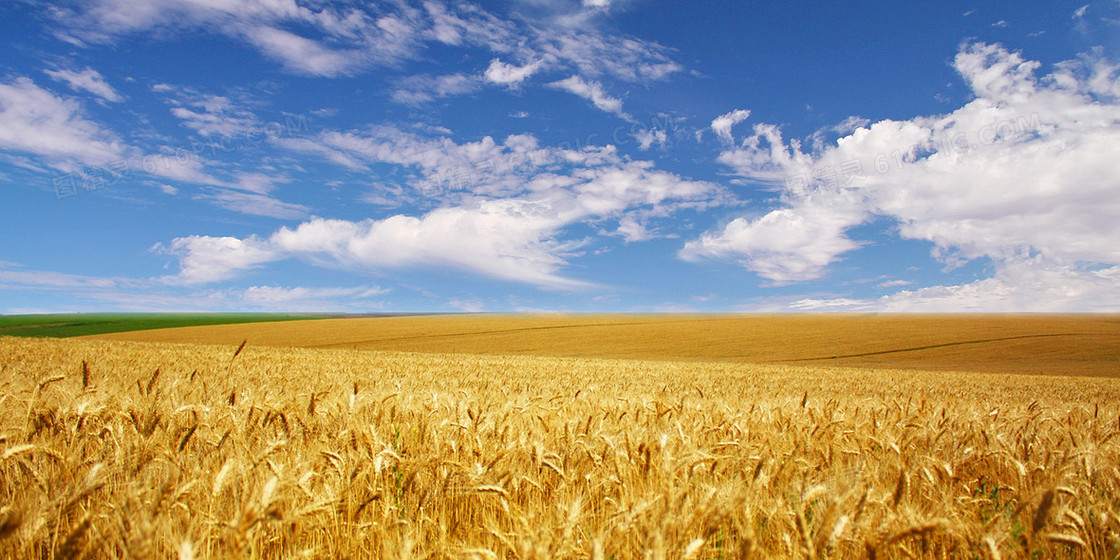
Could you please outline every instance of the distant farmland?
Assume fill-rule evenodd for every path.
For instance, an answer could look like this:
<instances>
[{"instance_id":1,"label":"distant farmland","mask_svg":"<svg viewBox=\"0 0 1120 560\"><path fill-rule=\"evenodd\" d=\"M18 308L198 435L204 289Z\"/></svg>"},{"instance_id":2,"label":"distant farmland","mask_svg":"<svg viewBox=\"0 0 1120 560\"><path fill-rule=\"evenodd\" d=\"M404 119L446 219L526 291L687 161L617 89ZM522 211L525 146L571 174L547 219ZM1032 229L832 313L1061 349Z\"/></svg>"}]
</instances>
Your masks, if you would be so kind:
<instances>
[{"instance_id":1,"label":"distant farmland","mask_svg":"<svg viewBox=\"0 0 1120 560\"><path fill-rule=\"evenodd\" d=\"M246 340L253 346L320 348L503 355L815 365L1065 375L1120 376L1120 315L503 315L428 316L330 319L178 328L103 335L100 339L237 345Z\"/></svg>"}]
</instances>

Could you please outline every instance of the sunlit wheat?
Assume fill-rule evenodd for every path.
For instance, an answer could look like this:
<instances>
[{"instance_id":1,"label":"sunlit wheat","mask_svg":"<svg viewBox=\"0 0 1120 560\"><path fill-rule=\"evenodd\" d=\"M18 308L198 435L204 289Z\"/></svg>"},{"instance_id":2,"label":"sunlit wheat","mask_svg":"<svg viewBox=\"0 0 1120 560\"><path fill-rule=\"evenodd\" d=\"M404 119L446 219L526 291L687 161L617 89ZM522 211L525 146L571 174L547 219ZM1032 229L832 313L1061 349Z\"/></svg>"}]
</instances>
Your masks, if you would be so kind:
<instances>
[{"instance_id":1,"label":"sunlit wheat","mask_svg":"<svg viewBox=\"0 0 1120 560\"><path fill-rule=\"evenodd\" d=\"M1120 548L1120 390L1108 379L984 375L730 364L391 353L113 342L0 338L0 557L9 558L611 558L1115 558Z\"/></svg>"}]
</instances>

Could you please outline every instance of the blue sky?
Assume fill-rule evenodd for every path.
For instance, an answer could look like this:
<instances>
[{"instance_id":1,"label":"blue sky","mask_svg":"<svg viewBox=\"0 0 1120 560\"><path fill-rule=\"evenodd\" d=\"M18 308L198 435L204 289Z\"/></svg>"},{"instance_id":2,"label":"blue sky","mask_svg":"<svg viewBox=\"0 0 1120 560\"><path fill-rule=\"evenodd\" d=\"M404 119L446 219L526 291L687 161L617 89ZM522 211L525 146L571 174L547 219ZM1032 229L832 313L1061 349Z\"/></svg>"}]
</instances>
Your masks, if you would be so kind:
<instances>
[{"instance_id":1,"label":"blue sky","mask_svg":"<svg viewBox=\"0 0 1120 560\"><path fill-rule=\"evenodd\" d=\"M0 7L0 313L84 311L1120 311L1120 2L1097 2L773 3L628 0L514 0L475 3L258 0L88 0L69 2L19 0Z\"/></svg>"}]
</instances>

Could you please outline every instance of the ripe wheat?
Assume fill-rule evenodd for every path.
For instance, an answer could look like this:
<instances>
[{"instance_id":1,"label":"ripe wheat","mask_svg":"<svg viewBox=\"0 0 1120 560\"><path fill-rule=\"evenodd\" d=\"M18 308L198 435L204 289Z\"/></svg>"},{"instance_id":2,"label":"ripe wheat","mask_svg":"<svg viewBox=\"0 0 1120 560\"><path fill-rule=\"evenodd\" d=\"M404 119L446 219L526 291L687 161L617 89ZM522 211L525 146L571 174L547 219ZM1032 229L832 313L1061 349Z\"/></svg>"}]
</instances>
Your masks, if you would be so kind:
<instances>
[{"instance_id":1,"label":"ripe wheat","mask_svg":"<svg viewBox=\"0 0 1120 560\"><path fill-rule=\"evenodd\" d=\"M0 556L7 558L135 557L220 558L848 558L1115 558L1120 548L1120 388L1103 379L961 374L787 366L366 352L0 338Z\"/></svg>"}]
</instances>

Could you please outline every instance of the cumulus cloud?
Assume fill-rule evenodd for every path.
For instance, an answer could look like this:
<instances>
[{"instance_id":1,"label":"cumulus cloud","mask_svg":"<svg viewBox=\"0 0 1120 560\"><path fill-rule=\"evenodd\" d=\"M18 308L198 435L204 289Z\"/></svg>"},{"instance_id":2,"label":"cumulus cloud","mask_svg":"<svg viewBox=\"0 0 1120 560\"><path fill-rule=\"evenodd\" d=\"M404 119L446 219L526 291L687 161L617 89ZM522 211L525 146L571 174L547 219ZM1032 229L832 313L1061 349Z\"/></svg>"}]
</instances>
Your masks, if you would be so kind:
<instances>
[{"instance_id":1,"label":"cumulus cloud","mask_svg":"<svg viewBox=\"0 0 1120 560\"><path fill-rule=\"evenodd\" d=\"M168 282L189 284L211 282L228 279L244 271L256 268L265 263L281 258L269 245L253 236L246 238L199 236L175 238L167 247L157 244L153 249L157 252L177 256L181 270L177 276L165 278Z\"/></svg>"},{"instance_id":2,"label":"cumulus cloud","mask_svg":"<svg viewBox=\"0 0 1120 560\"><path fill-rule=\"evenodd\" d=\"M797 141L786 142L775 125L755 124L752 134L718 157L744 179L779 190L783 205L760 217L742 217L685 245L680 256L691 259L706 257L735 260L768 280L783 283L819 278L830 264L860 245L847 232L872 217L893 219L900 237L930 242L933 254L951 265L985 257L996 263L996 276L982 284L900 292L896 301L923 299L969 310L977 306L964 302L972 289L1014 285L1009 274L1029 258L1036 287L1017 286L1016 293L1058 297L1076 308L1075 297L1057 287L1064 285L1106 286L1116 276L1099 272L1120 264L1120 232L1119 163L1114 150L1120 143L1120 106L1112 93L1118 79L1104 59L1091 57L1058 65L1052 73L1038 77L1039 64L997 45L978 43L962 46L953 63L976 97L950 114L882 121L859 127L830 145L806 153ZM936 295L952 292L953 299Z\"/></svg>"},{"instance_id":3,"label":"cumulus cloud","mask_svg":"<svg viewBox=\"0 0 1120 560\"><path fill-rule=\"evenodd\" d=\"M109 102L120 102L125 99L113 89L97 71L87 67L82 71L64 70L44 70L54 80L65 82L68 86L77 91L85 91L93 94Z\"/></svg>"},{"instance_id":4,"label":"cumulus cloud","mask_svg":"<svg viewBox=\"0 0 1120 560\"><path fill-rule=\"evenodd\" d=\"M620 218L620 233L634 241L651 237L633 218L633 211L644 210L643 219L667 216L679 208L700 208L721 196L722 190L714 184L687 180L653 168L650 162L626 160L610 147L588 147L577 150L539 147L534 136L514 135L499 143L488 137L473 143L458 144L446 138L426 138L386 126L363 131L327 132L317 137L320 144L361 162L394 164L416 174L415 192L444 199L444 205L416 216L400 214L381 219L351 220L312 218L292 227L283 227L265 238L217 238L198 236L173 240L167 252L179 256L182 282L199 283L224 279L271 260L296 257L313 265L370 272L417 267L463 270L478 275L550 289L568 290L586 287L590 284L562 274L586 240L565 238L564 231L571 225ZM446 190L433 190L432 178L451 177L465 168L476 174L467 182L443 185Z\"/></svg>"},{"instance_id":5,"label":"cumulus cloud","mask_svg":"<svg viewBox=\"0 0 1120 560\"><path fill-rule=\"evenodd\" d=\"M560 188L572 180L553 182L554 187L509 198L477 200L468 205L439 208L421 216L396 215L380 220L351 221L314 218L293 228L282 228L265 240L197 237L175 239L169 252L180 255L181 280L192 283L220 280L274 258L299 257L317 265L371 271L422 266L457 269L493 278L530 284L549 289L577 289L590 285L559 274L580 242L561 239L562 229L583 220L613 216L632 206L654 206L678 200L701 200L711 193L713 186L684 180L634 163L577 173L573 179L581 182Z\"/></svg>"},{"instance_id":6,"label":"cumulus cloud","mask_svg":"<svg viewBox=\"0 0 1120 560\"><path fill-rule=\"evenodd\" d=\"M844 237L844 231L854 223L858 223L865 213L855 200L826 199L806 201L797 207L774 210L757 219L737 218L726 225L722 231L706 233L698 239L687 243L679 254L684 260L695 261L702 257L734 260L777 285L822 277L827 266L837 260L839 255L859 247L859 243Z\"/></svg>"},{"instance_id":7,"label":"cumulus cloud","mask_svg":"<svg viewBox=\"0 0 1120 560\"><path fill-rule=\"evenodd\" d=\"M560 254L563 245L549 236L562 222L562 218L547 207L532 200L493 200L484 202L473 208L441 208L420 217L399 215L384 219L359 222L317 219L302 224L294 229L281 229L271 239L273 246L293 256L305 256L314 260L327 259L342 267L359 267L372 270L428 265L459 269L495 278L523 282L549 288L576 288L587 285L555 274L565 262Z\"/></svg>"}]
</instances>

